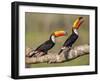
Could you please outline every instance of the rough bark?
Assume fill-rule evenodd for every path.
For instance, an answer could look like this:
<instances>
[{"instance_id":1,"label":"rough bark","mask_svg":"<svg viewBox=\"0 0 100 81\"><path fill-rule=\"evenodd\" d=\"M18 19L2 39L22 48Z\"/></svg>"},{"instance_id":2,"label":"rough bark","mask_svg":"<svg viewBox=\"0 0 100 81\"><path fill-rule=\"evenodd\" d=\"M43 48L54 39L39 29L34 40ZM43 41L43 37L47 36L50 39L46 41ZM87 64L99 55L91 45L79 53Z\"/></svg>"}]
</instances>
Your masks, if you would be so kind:
<instances>
[{"instance_id":1,"label":"rough bark","mask_svg":"<svg viewBox=\"0 0 100 81\"><path fill-rule=\"evenodd\" d=\"M66 49L59 55L56 53L49 53L46 55L39 57L30 57L32 58L27 57L28 52L32 50L29 48L26 49L26 58L25 59L27 64L31 64L34 63L32 64L36 63L40 63L44 62L51 63L57 63L71 60L83 55L88 54L89 54L89 46L90 45L87 44L83 45L77 46L73 48L68 52L65 51L68 49Z\"/></svg>"}]
</instances>

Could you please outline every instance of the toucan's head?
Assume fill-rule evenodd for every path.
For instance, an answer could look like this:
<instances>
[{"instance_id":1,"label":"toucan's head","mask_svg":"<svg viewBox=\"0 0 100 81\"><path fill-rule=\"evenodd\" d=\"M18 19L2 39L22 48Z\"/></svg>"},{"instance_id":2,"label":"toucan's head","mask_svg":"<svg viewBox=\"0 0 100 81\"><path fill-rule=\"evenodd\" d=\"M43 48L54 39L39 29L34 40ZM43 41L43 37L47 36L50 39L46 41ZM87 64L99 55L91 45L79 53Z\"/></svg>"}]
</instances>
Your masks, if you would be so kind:
<instances>
[{"instance_id":1,"label":"toucan's head","mask_svg":"<svg viewBox=\"0 0 100 81\"><path fill-rule=\"evenodd\" d=\"M68 32L64 31L60 30L62 31L57 31L52 34L56 37L64 36L68 34L66 33Z\"/></svg>"},{"instance_id":2,"label":"toucan's head","mask_svg":"<svg viewBox=\"0 0 100 81\"><path fill-rule=\"evenodd\" d=\"M72 28L75 29L79 29L80 26L84 21L83 17L78 17L75 21Z\"/></svg>"},{"instance_id":3,"label":"toucan's head","mask_svg":"<svg viewBox=\"0 0 100 81\"><path fill-rule=\"evenodd\" d=\"M55 44L55 37L59 37L67 35L67 32L65 31L55 31L57 32L53 32L50 37L50 41L51 39Z\"/></svg>"}]
</instances>

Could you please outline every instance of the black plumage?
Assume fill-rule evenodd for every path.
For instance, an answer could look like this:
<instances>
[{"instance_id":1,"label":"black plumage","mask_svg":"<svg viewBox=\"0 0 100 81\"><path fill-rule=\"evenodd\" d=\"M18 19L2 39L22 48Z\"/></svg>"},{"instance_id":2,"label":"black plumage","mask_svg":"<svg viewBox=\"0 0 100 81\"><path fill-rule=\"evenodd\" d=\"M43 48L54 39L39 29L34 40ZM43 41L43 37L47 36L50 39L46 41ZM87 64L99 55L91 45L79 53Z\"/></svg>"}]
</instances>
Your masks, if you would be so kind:
<instances>
[{"instance_id":1,"label":"black plumage","mask_svg":"<svg viewBox=\"0 0 100 81\"><path fill-rule=\"evenodd\" d=\"M56 42L56 37L64 36L64 35L68 33L65 31L55 31L57 32L53 32L50 36L49 40L46 41L39 46L34 50L32 50L29 54L28 53L29 57L36 56L41 56L47 54L50 49L53 48Z\"/></svg>"},{"instance_id":2,"label":"black plumage","mask_svg":"<svg viewBox=\"0 0 100 81\"><path fill-rule=\"evenodd\" d=\"M33 53L31 52L32 53L29 57L35 56L35 54L43 52L43 56L45 54L47 54L48 50L49 50L54 47L55 43L56 42L53 42L51 38L53 36L51 35L49 40L46 41L34 50Z\"/></svg>"},{"instance_id":3,"label":"black plumage","mask_svg":"<svg viewBox=\"0 0 100 81\"><path fill-rule=\"evenodd\" d=\"M67 39L64 43L62 48L59 52L58 54L60 55L63 50L67 47L68 49L69 50L78 38L79 37L78 34L76 34L72 29L72 33Z\"/></svg>"},{"instance_id":4,"label":"black plumage","mask_svg":"<svg viewBox=\"0 0 100 81\"><path fill-rule=\"evenodd\" d=\"M72 46L77 39L78 39L78 35L74 32L72 32L72 33L68 38L63 45L63 46L68 47L72 47Z\"/></svg>"},{"instance_id":5,"label":"black plumage","mask_svg":"<svg viewBox=\"0 0 100 81\"><path fill-rule=\"evenodd\" d=\"M74 43L75 43L79 36L78 37L78 32L77 31L82 23L84 22L83 17L80 17L76 19L72 27L72 33L67 39L64 43L63 46L58 54L61 54L62 51L67 48L67 50L68 52Z\"/></svg>"},{"instance_id":6,"label":"black plumage","mask_svg":"<svg viewBox=\"0 0 100 81\"><path fill-rule=\"evenodd\" d=\"M42 44L37 48L35 49L38 50L40 53L41 51L47 53L48 51L49 50L56 44L54 43L50 40L47 41Z\"/></svg>"}]
</instances>

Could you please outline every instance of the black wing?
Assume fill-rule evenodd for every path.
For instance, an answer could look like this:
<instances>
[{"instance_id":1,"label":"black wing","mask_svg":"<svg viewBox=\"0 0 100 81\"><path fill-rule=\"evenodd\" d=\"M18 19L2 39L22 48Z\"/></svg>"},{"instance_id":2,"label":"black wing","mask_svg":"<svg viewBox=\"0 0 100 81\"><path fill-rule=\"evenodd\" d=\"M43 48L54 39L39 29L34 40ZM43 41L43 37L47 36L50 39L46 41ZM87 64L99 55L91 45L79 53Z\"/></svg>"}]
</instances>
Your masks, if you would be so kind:
<instances>
[{"instance_id":1,"label":"black wing","mask_svg":"<svg viewBox=\"0 0 100 81\"><path fill-rule=\"evenodd\" d=\"M50 40L49 40L45 42L35 49L38 51L41 51L46 52L52 48L55 44L56 43L54 43Z\"/></svg>"},{"instance_id":2,"label":"black wing","mask_svg":"<svg viewBox=\"0 0 100 81\"><path fill-rule=\"evenodd\" d=\"M63 46L69 47L73 47L72 46L77 39L78 39L78 35L74 33L72 33L65 42Z\"/></svg>"},{"instance_id":3,"label":"black wing","mask_svg":"<svg viewBox=\"0 0 100 81\"><path fill-rule=\"evenodd\" d=\"M71 49L69 47L73 47L72 46L77 39L78 39L78 35L74 33L72 33L65 42L64 41L63 47L68 47L70 49L67 50ZM64 49L61 49L58 54L59 56L63 50Z\"/></svg>"}]
</instances>

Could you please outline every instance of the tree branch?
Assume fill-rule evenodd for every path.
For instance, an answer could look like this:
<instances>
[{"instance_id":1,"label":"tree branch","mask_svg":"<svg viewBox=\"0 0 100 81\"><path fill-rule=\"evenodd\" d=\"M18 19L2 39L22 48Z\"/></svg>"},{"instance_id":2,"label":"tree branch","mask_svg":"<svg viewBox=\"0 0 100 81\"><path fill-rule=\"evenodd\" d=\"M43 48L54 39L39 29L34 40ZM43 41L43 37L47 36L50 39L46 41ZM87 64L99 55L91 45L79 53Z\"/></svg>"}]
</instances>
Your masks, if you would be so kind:
<instances>
[{"instance_id":1,"label":"tree branch","mask_svg":"<svg viewBox=\"0 0 100 81\"><path fill-rule=\"evenodd\" d=\"M77 46L73 48L68 52L65 52L68 50L66 49L59 55L56 53L49 53L46 55L39 57L30 57L32 58L27 57L28 52L31 50L30 48L26 49L26 58L25 59L27 64L29 64L34 63L32 64L37 63L41 63L45 62L50 63L57 63L66 61L71 60L83 55L88 54L89 54L89 45L86 44L84 45Z\"/></svg>"}]
</instances>

